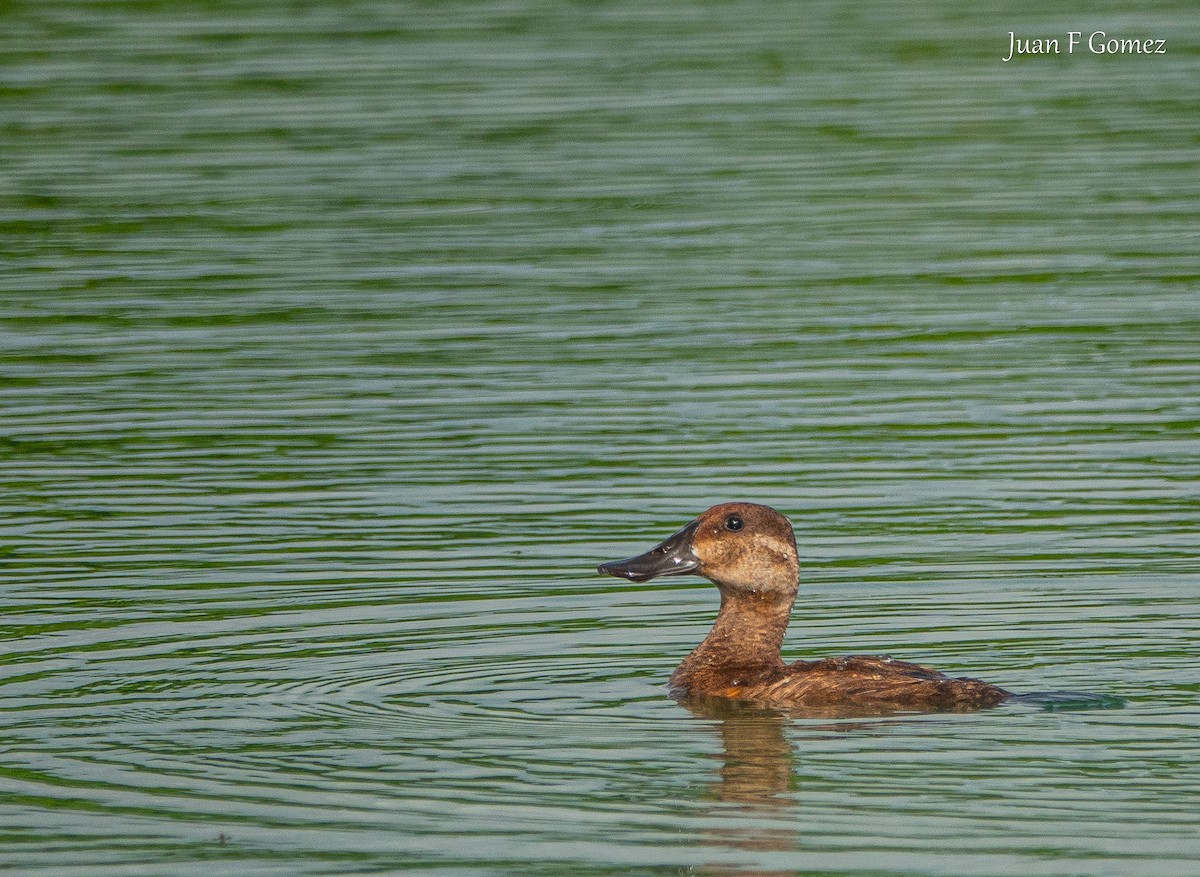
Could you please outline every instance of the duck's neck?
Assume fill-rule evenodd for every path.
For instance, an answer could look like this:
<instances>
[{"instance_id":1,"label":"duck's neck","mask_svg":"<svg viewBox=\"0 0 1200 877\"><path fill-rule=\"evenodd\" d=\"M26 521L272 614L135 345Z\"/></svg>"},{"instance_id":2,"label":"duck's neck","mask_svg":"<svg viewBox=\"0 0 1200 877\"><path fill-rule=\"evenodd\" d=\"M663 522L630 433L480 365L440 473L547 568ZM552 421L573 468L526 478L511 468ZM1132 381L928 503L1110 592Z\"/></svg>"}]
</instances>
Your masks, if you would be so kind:
<instances>
[{"instance_id":1,"label":"duck's neck","mask_svg":"<svg viewBox=\"0 0 1200 877\"><path fill-rule=\"evenodd\" d=\"M673 673L670 681L671 687L687 692L703 676L708 683L728 676L731 683L743 677L760 675L784 668L781 649L796 593L754 593L722 589L721 608L710 632Z\"/></svg>"}]
</instances>

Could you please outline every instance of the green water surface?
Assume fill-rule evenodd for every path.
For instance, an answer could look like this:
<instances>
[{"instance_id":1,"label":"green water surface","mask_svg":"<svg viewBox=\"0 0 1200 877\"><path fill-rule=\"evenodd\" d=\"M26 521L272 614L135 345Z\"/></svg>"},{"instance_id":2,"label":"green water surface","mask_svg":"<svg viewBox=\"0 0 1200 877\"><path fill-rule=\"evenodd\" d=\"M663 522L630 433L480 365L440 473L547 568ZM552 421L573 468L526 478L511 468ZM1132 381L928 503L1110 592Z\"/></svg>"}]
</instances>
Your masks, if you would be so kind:
<instances>
[{"instance_id":1,"label":"green water surface","mask_svg":"<svg viewBox=\"0 0 1200 877\"><path fill-rule=\"evenodd\" d=\"M0 866L27 875L724 874L1191 877L1200 870L1200 716L1196 658L1200 642L1200 21L1191 2L1060 4L661 2L224 2L9 0L0 12ZM983 713L838 720L756 714L696 715L666 697L665 678L711 624L718 595L699 578L632 584L594 574L595 563L645 550L710 504L732 498L772 503L795 522L804 569L786 655L890 654L1023 691L1077 690L1124 698L1126 708L1059 712L1016 703ZM1004 57L1010 39L1095 31L1166 39L1167 55Z\"/></svg>"}]
</instances>

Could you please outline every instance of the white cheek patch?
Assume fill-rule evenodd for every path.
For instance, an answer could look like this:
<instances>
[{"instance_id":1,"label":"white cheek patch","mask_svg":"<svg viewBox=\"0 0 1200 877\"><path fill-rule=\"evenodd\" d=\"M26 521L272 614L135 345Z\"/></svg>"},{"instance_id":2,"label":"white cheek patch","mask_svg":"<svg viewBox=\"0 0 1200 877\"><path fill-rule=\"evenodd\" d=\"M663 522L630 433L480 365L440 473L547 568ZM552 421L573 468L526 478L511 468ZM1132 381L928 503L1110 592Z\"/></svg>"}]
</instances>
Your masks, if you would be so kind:
<instances>
[{"instance_id":1,"label":"white cheek patch","mask_svg":"<svg viewBox=\"0 0 1200 877\"><path fill-rule=\"evenodd\" d=\"M700 560L704 575L711 576L727 581L757 581L770 567L797 570L798 562L793 544L789 541L772 534L759 533L747 534L728 534L717 531L716 538L694 540L691 547L692 553Z\"/></svg>"},{"instance_id":2,"label":"white cheek patch","mask_svg":"<svg viewBox=\"0 0 1200 877\"><path fill-rule=\"evenodd\" d=\"M755 555L772 555L781 562L787 563L795 552L790 543L772 535L762 534L755 534Z\"/></svg>"}]
</instances>

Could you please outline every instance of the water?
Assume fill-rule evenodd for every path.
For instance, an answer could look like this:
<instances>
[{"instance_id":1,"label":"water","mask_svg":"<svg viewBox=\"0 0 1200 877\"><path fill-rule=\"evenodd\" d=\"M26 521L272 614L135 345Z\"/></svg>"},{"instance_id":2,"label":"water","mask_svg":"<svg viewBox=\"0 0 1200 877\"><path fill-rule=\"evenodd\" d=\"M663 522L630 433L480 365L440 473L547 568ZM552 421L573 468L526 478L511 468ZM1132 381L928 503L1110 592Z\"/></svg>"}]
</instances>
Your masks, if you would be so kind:
<instances>
[{"instance_id":1,"label":"water","mask_svg":"<svg viewBox=\"0 0 1200 877\"><path fill-rule=\"evenodd\" d=\"M1002 7L753 4L265 3L50 2L0 5L0 289L0 570L0 866L25 874L463 874L1194 875L1197 865L1197 710L1200 322L1194 12L1188 4L1098 7L1086 21ZM700 579L631 584L594 575L595 563L644 550L716 500L770 502L794 519L805 567L787 655L887 653L1023 691L1080 690L1125 698L1126 708L1060 712L1021 702L983 713L837 721L765 714L695 715L666 697L665 678L712 622L717 594ZM1033 37L1083 28L1168 38L1168 56L1001 59L1014 26Z\"/></svg>"}]
</instances>

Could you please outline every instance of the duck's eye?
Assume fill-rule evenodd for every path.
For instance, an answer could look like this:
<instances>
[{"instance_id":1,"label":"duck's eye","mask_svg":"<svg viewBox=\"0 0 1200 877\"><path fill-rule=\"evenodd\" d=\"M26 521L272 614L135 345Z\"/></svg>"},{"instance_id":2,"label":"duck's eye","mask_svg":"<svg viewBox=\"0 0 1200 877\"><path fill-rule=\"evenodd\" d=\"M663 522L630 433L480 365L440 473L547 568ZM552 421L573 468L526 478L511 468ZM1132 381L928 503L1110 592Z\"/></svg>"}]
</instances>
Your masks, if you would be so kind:
<instances>
[{"instance_id":1,"label":"duck's eye","mask_svg":"<svg viewBox=\"0 0 1200 877\"><path fill-rule=\"evenodd\" d=\"M739 515L734 514L728 516L725 521L725 525L726 529L736 532L742 530L745 525L744 521Z\"/></svg>"}]
</instances>

